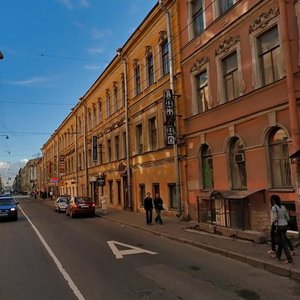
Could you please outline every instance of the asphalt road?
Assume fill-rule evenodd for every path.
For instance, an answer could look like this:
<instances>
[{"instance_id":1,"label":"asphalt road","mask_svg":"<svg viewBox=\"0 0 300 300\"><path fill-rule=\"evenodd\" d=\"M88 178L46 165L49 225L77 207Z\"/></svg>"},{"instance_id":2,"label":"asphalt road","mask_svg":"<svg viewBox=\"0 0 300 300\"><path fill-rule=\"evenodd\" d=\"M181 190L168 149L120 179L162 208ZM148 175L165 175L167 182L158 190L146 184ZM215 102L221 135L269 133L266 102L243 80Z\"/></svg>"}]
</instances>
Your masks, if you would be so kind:
<instances>
[{"instance_id":1,"label":"asphalt road","mask_svg":"<svg viewBox=\"0 0 300 300\"><path fill-rule=\"evenodd\" d=\"M19 198L20 206L25 215L20 211L18 222L0 221L0 300L53 300L84 299L88 300L99 299L165 299L290 299L300 299L300 286L299 282L267 272L233 260L136 229L127 227L102 218L78 218L72 219L64 214L55 213L43 200L33 200L29 198Z\"/></svg>"}]
</instances>

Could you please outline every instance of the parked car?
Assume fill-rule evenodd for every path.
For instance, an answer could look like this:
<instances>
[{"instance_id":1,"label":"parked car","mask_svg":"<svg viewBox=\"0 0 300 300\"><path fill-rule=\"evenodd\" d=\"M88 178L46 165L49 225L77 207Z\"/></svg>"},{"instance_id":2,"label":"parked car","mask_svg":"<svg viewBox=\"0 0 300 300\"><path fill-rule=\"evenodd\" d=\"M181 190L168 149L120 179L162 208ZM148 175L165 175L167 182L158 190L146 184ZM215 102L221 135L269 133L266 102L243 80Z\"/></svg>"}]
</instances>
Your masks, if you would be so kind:
<instances>
[{"instance_id":1,"label":"parked car","mask_svg":"<svg viewBox=\"0 0 300 300\"><path fill-rule=\"evenodd\" d=\"M59 197L55 200L54 205L54 210L60 212L65 212L67 207L70 200L70 198L68 197L62 196L60 197Z\"/></svg>"},{"instance_id":2,"label":"parked car","mask_svg":"<svg viewBox=\"0 0 300 300\"><path fill-rule=\"evenodd\" d=\"M78 215L96 216L95 215L95 204L91 198L89 197L82 196L78 196L76 197L71 197L66 210L66 214L72 217L72 218Z\"/></svg>"},{"instance_id":3,"label":"parked car","mask_svg":"<svg viewBox=\"0 0 300 300\"><path fill-rule=\"evenodd\" d=\"M0 219L5 218L5 219L9 219L18 220L18 205L19 203L14 200L11 196L7 196L9 197L0 197Z\"/></svg>"}]
</instances>

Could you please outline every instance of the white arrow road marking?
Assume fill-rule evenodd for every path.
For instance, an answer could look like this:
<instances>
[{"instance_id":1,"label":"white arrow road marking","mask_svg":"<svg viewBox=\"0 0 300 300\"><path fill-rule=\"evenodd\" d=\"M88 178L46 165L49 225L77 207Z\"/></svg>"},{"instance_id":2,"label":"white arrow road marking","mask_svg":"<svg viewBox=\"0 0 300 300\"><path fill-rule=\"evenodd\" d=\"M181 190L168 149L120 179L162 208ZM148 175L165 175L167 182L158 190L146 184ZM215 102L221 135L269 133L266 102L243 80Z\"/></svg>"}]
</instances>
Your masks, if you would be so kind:
<instances>
[{"instance_id":1,"label":"white arrow road marking","mask_svg":"<svg viewBox=\"0 0 300 300\"><path fill-rule=\"evenodd\" d=\"M117 259L121 259L125 255L145 253L153 255L158 253L141 248L130 245L115 241L107 241L108 244ZM116 245L120 245L126 247L131 249L125 250L119 250L116 246Z\"/></svg>"}]
</instances>

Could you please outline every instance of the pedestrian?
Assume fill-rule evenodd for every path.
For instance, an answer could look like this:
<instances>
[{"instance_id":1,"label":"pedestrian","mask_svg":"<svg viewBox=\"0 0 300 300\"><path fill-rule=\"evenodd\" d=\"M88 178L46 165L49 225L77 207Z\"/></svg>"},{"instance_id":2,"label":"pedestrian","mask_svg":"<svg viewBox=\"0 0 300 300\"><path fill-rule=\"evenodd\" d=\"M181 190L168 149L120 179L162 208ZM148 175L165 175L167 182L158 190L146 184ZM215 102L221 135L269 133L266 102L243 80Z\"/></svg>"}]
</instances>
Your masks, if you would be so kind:
<instances>
[{"instance_id":1,"label":"pedestrian","mask_svg":"<svg viewBox=\"0 0 300 300\"><path fill-rule=\"evenodd\" d=\"M161 211L164 210L163 205L163 201L158 192L157 194L156 192L155 197L153 201L154 203L154 207L157 215L155 219L156 224L157 223L160 223L161 225L163 224L161 216Z\"/></svg>"},{"instance_id":2,"label":"pedestrian","mask_svg":"<svg viewBox=\"0 0 300 300\"><path fill-rule=\"evenodd\" d=\"M271 205L271 227L270 236L271 246L271 250L268 251L269 254L275 254L276 252L276 221L274 220L272 220L272 207L275 205L273 196L272 195L270 199ZM293 256L295 255L295 251L293 246L290 240L285 233L285 239L291 254ZM275 209L276 211L276 208ZM288 217L289 219L289 216Z\"/></svg>"},{"instance_id":3,"label":"pedestrian","mask_svg":"<svg viewBox=\"0 0 300 300\"><path fill-rule=\"evenodd\" d=\"M278 246L276 252L276 253L273 257L277 260L281 259L282 250L284 250L286 258L286 263L293 263L293 260L288 245L286 233L287 231L287 227L289 219L289 216L287 211L284 205L281 204L280 196L276 195L272 195L271 200L274 204L271 209L272 224L274 221L275 231L275 236L277 239Z\"/></svg>"},{"instance_id":4,"label":"pedestrian","mask_svg":"<svg viewBox=\"0 0 300 300\"><path fill-rule=\"evenodd\" d=\"M152 200L150 192L147 192L146 196L144 200L144 207L146 214L146 221L147 225L151 225L152 223L152 216L153 204L153 200Z\"/></svg>"}]
</instances>

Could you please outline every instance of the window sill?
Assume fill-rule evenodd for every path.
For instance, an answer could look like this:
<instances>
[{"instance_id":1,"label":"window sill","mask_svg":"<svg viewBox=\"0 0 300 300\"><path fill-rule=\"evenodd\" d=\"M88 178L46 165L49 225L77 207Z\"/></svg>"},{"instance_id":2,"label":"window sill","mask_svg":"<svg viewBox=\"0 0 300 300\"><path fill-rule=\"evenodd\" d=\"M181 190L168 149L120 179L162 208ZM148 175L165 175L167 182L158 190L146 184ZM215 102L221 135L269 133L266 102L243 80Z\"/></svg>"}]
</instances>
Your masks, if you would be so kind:
<instances>
[{"instance_id":1,"label":"window sill","mask_svg":"<svg viewBox=\"0 0 300 300\"><path fill-rule=\"evenodd\" d=\"M275 192L290 193L295 192L295 189L293 187L289 187L287 188L271 188L267 190L270 192Z\"/></svg>"}]
</instances>

